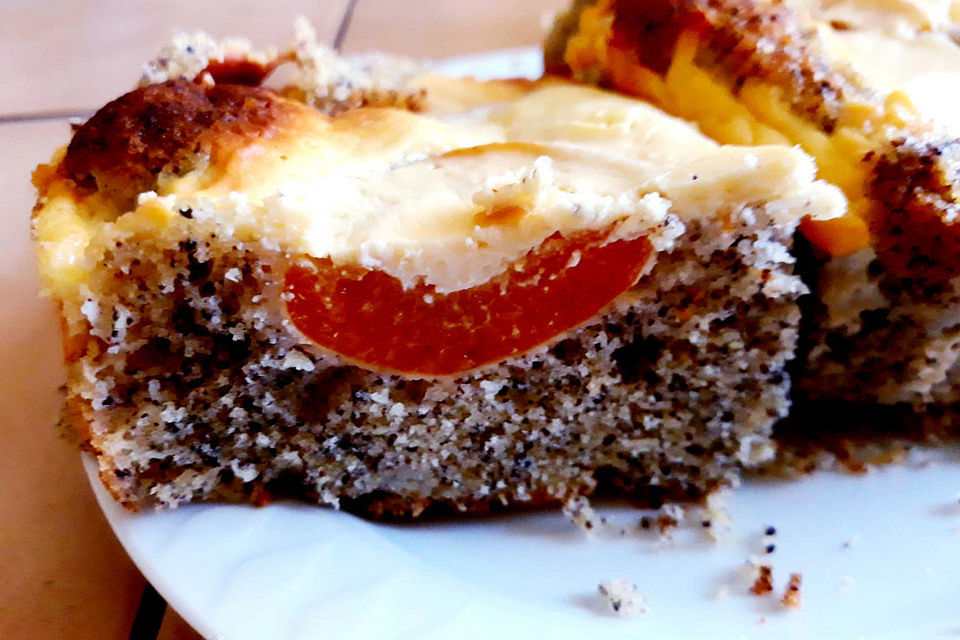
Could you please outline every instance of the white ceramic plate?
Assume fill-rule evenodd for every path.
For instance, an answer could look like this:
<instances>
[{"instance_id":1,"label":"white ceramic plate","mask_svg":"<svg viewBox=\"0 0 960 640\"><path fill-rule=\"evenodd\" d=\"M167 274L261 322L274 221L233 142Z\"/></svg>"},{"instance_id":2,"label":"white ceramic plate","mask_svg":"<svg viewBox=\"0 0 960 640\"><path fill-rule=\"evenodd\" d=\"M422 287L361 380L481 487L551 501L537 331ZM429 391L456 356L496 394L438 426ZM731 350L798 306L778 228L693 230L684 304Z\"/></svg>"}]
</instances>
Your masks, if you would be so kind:
<instances>
[{"instance_id":1,"label":"white ceramic plate","mask_svg":"<svg viewBox=\"0 0 960 640\"><path fill-rule=\"evenodd\" d=\"M859 477L824 473L797 482L748 482L729 501L734 530L718 544L710 543L696 525L679 530L669 544L652 535L602 535L590 541L557 511L405 525L378 524L328 509L286 502L259 508L225 505L194 505L167 512L132 515L121 510L102 489L89 458L85 461L96 495L115 532L143 573L182 616L206 637L234 640L303 639L449 640L527 638L709 639L766 638L866 639L960 638L960 451L924 452L935 464L904 464ZM539 55L528 48L448 60L444 70L487 77L539 74ZM607 613L596 591L599 581L619 578L636 582L650 609L626 620ZM773 566L775 596L751 596L740 571L749 555L762 554L761 531L768 525L776 526L775 551L762 559ZM802 609L786 611L777 601L791 572L803 572ZM612 523L636 523L638 512L619 505L600 508Z\"/></svg>"}]
</instances>

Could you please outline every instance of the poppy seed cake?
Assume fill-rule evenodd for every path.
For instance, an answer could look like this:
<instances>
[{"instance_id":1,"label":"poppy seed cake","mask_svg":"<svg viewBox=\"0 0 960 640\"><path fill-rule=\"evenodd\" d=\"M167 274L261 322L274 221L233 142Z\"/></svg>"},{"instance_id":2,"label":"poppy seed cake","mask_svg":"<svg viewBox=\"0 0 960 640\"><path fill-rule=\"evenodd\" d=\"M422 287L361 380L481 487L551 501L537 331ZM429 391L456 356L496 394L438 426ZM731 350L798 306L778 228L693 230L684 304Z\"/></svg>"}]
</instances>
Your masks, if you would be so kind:
<instances>
[{"instance_id":1,"label":"poppy seed cake","mask_svg":"<svg viewBox=\"0 0 960 640\"><path fill-rule=\"evenodd\" d=\"M556 503L607 485L655 504L669 498L696 498L772 457L771 427L788 412L788 365L796 346L804 285L794 271L792 237L801 217L832 218L845 209L840 191L816 180L811 158L792 148L719 146L688 125L639 101L555 80L482 82L412 75L390 90L363 89L345 73L333 82L260 86L275 58L236 60L214 49L208 64L155 64L143 86L107 105L76 131L70 145L34 174L40 195L32 225L47 289L61 307L68 378L65 417L97 460L104 484L125 507L170 506L197 500L264 501L278 494L380 514L415 517L429 507L465 510ZM303 50L276 57L306 67Z\"/></svg>"}]
</instances>

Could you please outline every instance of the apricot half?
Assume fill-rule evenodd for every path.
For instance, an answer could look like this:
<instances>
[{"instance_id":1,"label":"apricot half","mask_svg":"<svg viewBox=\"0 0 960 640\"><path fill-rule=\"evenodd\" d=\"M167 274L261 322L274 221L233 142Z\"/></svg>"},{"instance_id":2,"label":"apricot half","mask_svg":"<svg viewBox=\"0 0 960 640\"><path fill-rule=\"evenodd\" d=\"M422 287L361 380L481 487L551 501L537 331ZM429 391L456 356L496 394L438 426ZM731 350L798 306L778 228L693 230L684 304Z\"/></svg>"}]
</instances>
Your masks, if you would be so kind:
<instances>
[{"instance_id":1,"label":"apricot half","mask_svg":"<svg viewBox=\"0 0 960 640\"><path fill-rule=\"evenodd\" d=\"M638 280L653 252L645 237L608 242L609 231L579 233L568 238L556 233L490 281L475 287L449 293L438 293L433 285L421 284L405 289L399 280L382 271L334 265L330 259L313 259L293 265L286 274L287 311L294 326L310 341L366 368L421 377L458 375L524 353L593 318Z\"/></svg>"}]
</instances>

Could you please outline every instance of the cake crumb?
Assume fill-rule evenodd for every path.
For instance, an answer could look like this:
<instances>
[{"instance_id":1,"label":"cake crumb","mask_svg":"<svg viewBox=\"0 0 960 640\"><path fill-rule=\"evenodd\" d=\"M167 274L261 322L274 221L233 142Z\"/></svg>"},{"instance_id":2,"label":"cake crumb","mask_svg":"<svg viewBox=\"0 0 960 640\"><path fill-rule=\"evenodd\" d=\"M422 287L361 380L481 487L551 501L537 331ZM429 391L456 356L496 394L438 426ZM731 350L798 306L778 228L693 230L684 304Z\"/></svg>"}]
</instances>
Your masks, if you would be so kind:
<instances>
[{"instance_id":1,"label":"cake crumb","mask_svg":"<svg viewBox=\"0 0 960 640\"><path fill-rule=\"evenodd\" d=\"M758 566L758 574L750 590L751 593L757 595L763 595L773 591L772 574L772 568L770 565L762 564Z\"/></svg>"},{"instance_id":2,"label":"cake crumb","mask_svg":"<svg viewBox=\"0 0 960 640\"><path fill-rule=\"evenodd\" d=\"M663 515L673 520L678 524L684 520L685 516L685 509L680 505L673 503L669 503L660 508Z\"/></svg>"},{"instance_id":3,"label":"cake crumb","mask_svg":"<svg viewBox=\"0 0 960 640\"><path fill-rule=\"evenodd\" d=\"M623 578L614 580L601 582L598 586L598 593L614 613L620 616L629 617L639 612L642 613L648 610L646 599L639 593L636 585L628 580Z\"/></svg>"},{"instance_id":4,"label":"cake crumb","mask_svg":"<svg viewBox=\"0 0 960 640\"><path fill-rule=\"evenodd\" d=\"M842 543L841 546L844 549L849 549L860 541L861 537L859 534L854 534L849 538Z\"/></svg>"},{"instance_id":5,"label":"cake crumb","mask_svg":"<svg viewBox=\"0 0 960 640\"><path fill-rule=\"evenodd\" d=\"M669 537L671 533L675 530L679 523L677 519L669 515L664 514L657 517L656 523L662 537Z\"/></svg>"},{"instance_id":6,"label":"cake crumb","mask_svg":"<svg viewBox=\"0 0 960 640\"><path fill-rule=\"evenodd\" d=\"M784 607L791 608L799 608L801 604L802 573L792 573L780 602Z\"/></svg>"},{"instance_id":7,"label":"cake crumb","mask_svg":"<svg viewBox=\"0 0 960 640\"><path fill-rule=\"evenodd\" d=\"M729 493L725 491L717 491L707 496L700 523L708 538L715 543L719 543L732 528L732 521L726 508L727 501Z\"/></svg>"},{"instance_id":8,"label":"cake crumb","mask_svg":"<svg viewBox=\"0 0 960 640\"><path fill-rule=\"evenodd\" d=\"M588 498L584 496L577 496L566 501L563 506L562 511L565 516L572 522L588 537L593 538L602 523L603 519L597 515L592 507Z\"/></svg>"}]
</instances>

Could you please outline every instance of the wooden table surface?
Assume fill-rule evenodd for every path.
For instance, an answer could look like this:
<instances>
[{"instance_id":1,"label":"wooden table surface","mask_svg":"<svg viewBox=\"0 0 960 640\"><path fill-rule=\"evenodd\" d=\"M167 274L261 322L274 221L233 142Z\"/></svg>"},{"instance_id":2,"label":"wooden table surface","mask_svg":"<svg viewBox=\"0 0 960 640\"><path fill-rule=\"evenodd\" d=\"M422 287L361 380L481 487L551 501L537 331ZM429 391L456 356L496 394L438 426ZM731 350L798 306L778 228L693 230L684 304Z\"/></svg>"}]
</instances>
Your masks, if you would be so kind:
<instances>
[{"instance_id":1,"label":"wooden table surface","mask_svg":"<svg viewBox=\"0 0 960 640\"><path fill-rule=\"evenodd\" d=\"M75 447L54 429L59 385L59 338L50 303L38 297L38 284L28 237L29 215L35 196L28 173L68 139L68 118L84 115L132 87L142 64L167 42L172 29L204 30L216 36L243 35L262 46L283 45L291 36L293 18L303 14L317 26L321 39L348 52L376 49L418 56L443 56L539 43L546 18L567 0L284 0L277 2L238 0L109 0L94 2L59 0L11 0L1 3L0 75L0 189L4 202L0 262L0 417L5 421L0 447L0 578L0 639L194 639L200 637L159 600L121 548L104 519L83 474ZM23 322L24 317L44 319L40 322Z\"/></svg>"}]
</instances>

